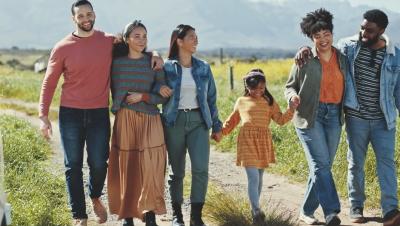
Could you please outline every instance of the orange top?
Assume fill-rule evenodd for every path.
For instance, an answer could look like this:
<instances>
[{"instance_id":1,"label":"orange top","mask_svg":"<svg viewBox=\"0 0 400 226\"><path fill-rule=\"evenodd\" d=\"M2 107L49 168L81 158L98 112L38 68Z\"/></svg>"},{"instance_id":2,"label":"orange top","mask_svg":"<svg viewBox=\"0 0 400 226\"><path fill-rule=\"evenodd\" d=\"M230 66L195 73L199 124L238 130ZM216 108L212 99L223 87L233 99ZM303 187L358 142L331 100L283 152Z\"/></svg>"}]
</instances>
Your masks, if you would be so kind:
<instances>
[{"instance_id":1,"label":"orange top","mask_svg":"<svg viewBox=\"0 0 400 226\"><path fill-rule=\"evenodd\" d=\"M320 60L322 67L322 76L320 90L320 102L326 103L330 103L339 104L342 100L344 89L344 77L341 72L339 66L337 59L336 50L332 47L332 55L329 61L327 62L321 59Z\"/></svg>"}]
</instances>

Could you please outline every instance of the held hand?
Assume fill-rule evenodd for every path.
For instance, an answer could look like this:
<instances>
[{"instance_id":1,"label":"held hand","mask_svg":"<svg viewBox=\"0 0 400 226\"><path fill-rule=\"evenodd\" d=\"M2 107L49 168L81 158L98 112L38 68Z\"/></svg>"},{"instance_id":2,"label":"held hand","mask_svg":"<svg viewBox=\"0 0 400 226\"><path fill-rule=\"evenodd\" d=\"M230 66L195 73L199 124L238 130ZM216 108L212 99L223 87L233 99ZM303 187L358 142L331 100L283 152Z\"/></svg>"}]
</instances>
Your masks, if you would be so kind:
<instances>
[{"instance_id":1,"label":"held hand","mask_svg":"<svg viewBox=\"0 0 400 226\"><path fill-rule=\"evenodd\" d=\"M40 118L41 122L40 125L40 129L42 136L49 140L51 138L52 134L52 127L51 123L48 118L48 116L41 116Z\"/></svg>"},{"instance_id":2,"label":"held hand","mask_svg":"<svg viewBox=\"0 0 400 226\"><path fill-rule=\"evenodd\" d=\"M217 142L217 143L221 141L222 137L222 132L216 132L218 133L213 133L211 134L211 138Z\"/></svg>"},{"instance_id":3,"label":"held hand","mask_svg":"<svg viewBox=\"0 0 400 226\"><path fill-rule=\"evenodd\" d=\"M162 97L166 98L172 96L173 92L173 90L168 87L169 86L164 85L162 86L161 87L159 92Z\"/></svg>"},{"instance_id":4,"label":"held hand","mask_svg":"<svg viewBox=\"0 0 400 226\"><path fill-rule=\"evenodd\" d=\"M300 98L297 94L296 96L294 96L290 99L289 104L289 108L293 110L297 109L297 108L300 104Z\"/></svg>"},{"instance_id":5,"label":"held hand","mask_svg":"<svg viewBox=\"0 0 400 226\"><path fill-rule=\"evenodd\" d=\"M141 101L142 99L142 95L141 93L133 92L128 92L128 96L126 98L126 103L131 104L137 103Z\"/></svg>"},{"instance_id":6,"label":"held hand","mask_svg":"<svg viewBox=\"0 0 400 226\"><path fill-rule=\"evenodd\" d=\"M307 46L304 46L299 49L295 56L295 62L300 68L304 66L312 56L311 48Z\"/></svg>"},{"instance_id":7,"label":"held hand","mask_svg":"<svg viewBox=\"0 0 400 226\"><path fill-rule=\"evenodd\" d=\"M157 52L153 52L151 60L151 65L153 70L158 71L162 70L164 63L163 59L159 56Z\"/></svg>"}]
</instances>

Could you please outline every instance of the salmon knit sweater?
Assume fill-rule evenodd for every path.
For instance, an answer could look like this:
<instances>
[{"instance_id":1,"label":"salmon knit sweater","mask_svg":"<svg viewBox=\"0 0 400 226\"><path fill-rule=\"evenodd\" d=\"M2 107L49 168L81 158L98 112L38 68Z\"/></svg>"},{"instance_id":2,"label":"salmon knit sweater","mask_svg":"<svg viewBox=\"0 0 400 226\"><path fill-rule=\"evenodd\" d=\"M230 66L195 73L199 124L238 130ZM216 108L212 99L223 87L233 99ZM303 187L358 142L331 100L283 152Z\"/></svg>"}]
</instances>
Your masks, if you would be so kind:
<instances>
[{"instance_id":1,"label":"salmon knit sweater","mask_svg":"<svg viewBox=\"0 0 400 226\"><path fill-rule=\"evenodd\" d=\"M51 53L47 69L42 85L39 104L39 116L47 116L51 102L61 74L63 74L64 80L61 93L61 106L74 108L85 109L103 108L108 107L108 103L110 90L110 70L112 59L112 50L114 37L95 30L91 36L82 38L70 34L56 44Z\"/></svg>"}]
</instances>

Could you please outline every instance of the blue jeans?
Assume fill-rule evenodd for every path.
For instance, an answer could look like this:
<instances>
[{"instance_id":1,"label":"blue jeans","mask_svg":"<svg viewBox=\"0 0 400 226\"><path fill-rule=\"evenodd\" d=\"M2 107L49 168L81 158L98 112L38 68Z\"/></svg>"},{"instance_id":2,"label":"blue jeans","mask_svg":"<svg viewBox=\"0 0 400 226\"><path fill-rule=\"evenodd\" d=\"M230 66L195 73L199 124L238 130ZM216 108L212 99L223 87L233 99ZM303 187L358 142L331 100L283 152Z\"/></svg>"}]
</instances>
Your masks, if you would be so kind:
<instances>
[{"instance_id":1,"label":"blue jeans","mask_svg":"<svg viewBox=\"0 0 400 226\"><path fill-rule=\"evenodd\" d=\"M253 167L245 167L246 172L248 181L248 194L252 210L253 216L260 208L259 201L262 189L263 181L263 177L264 169L260 169Z\"/></svg>"},{"instance_id":2,"label":"blue jeans","mask_svg":"<svg viewBox=\"0 0 400 226\"><path fill-rule=\"evenodd\" d=\"M340 203L334 182L331 170L333 161L335 156L340 139L341 131L341 127L339 118L340 110L340 105L320 103L318 109L317 115L314 124L313 128L302 129L296 128L296 131L304 149L309 168L309 174L306 193L305 194L302 210L303 214L310 216L314 214L320 203L323 210L325 216L341 212L340 211Z\"/></svg>"},{"instance_id":3,"label":"blue jeans","mask_svg":"<svg viewBox=\"0 0 400 226\"><path fill-rule=\"evenodd\" d=\"M86 142L87 156L87 161L89 168L89 196L92 198L97 198L101 196L107 170L107 163L109 150L110 128L109 112L108 108L90 109L79 109L64 107L60 107L59 116L59 125L62 145L64 150L64 158L65 172L70 205L72 209L73 218L87 218L85 203L85 197L84 193L82 169L83 163L84 147Z\"/></svg>"},{"instance_id":4,"label":"blue jeans","mask_svg":"<svg viewBox=\"0 0 400 226\"><path fill-rule=\"evenodd\" d=\"M366 198L365 195L365 178L364 165L369 143L371 143L375 154L376 160L377 173L381 190L381 204L383 215L394 209L398 209L397 186L397 177L394 159L395 141L395 137L396 129L387 130L387 125L384 119L378 120L366 120L348 116L346 116L346 123L347 141L349 146L347 158L348 160L348 187L349 197L352 207L363 207Z\"/></svg>"}]
</instances>

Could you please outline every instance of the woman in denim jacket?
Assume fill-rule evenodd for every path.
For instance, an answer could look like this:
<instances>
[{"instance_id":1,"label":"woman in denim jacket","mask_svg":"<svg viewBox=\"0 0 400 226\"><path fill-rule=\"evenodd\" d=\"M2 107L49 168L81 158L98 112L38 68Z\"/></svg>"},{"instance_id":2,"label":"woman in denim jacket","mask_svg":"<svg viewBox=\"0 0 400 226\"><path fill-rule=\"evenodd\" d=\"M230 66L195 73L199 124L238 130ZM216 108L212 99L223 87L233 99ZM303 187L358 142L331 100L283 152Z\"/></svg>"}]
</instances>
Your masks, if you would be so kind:
<instances>
[{"instance_id":1,"label":"woman in denim jacket","mask_svg":"<svg viewBox=\"0 0 400 226\"><path fill-rule=\"evenodd\" d=\"M196 52L196 48L198 43L197 36L193 27L181 24L172 33L168 59L165 63L164 68L167 84L173 91L172 95L167 103L163 104L162 115L165 130L165 134L170 166L169 186L173 209L173 221L172 225L179 226L185 225L182 218L181 206L183 199L183 179L185 175L185 163L186 151L188 150L191 161L192 173L192 182L190 199L191 205L190 226L201 226L205 225L201 218L201 214L205 199L208 182L208 169L210 148L209 141L209 129L212 129L212 138L219 141L221 138L221 130L222 124L218 117L218 112L216 104L216 98L217 96L215 84L210 67L207 63L192 56Z\"/></svg>"}]
</instances>

